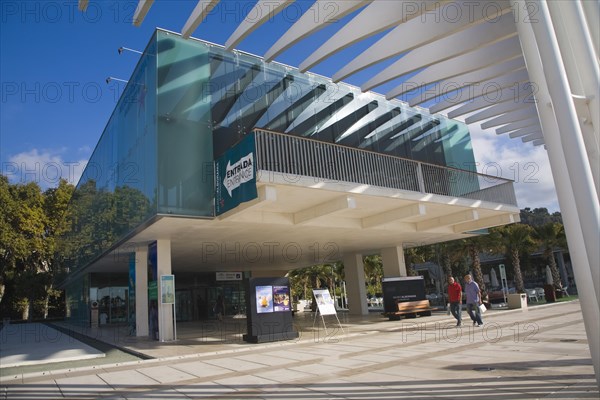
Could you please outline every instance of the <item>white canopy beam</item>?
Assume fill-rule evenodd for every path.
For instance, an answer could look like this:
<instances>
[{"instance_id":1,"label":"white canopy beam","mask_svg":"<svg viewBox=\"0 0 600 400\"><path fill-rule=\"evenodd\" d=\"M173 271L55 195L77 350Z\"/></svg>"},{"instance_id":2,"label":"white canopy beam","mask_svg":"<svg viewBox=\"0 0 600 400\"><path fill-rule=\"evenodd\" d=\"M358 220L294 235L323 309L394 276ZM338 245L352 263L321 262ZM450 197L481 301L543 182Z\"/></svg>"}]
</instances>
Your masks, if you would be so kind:
<instances>
[{"instance_id":1,"label":"white canopy beam","mask_svg":"<svg viewBox=\"0 0 600 400\"><path fill-rule=\"evenodd\" d=\"M509 123L514 122L525 120L533 117L537 117L537 110L535 106L531 106L527 108L523 108L510 112L489 120L481 124L481 129L488 129Z\"/></svg>"},{"instance_id":2,"label":"white canopy beam","mask_svg":"<svg viewBox=\"0 0 600 400\"><path fill-rule=\"evenodd\" d=\"M469 116L465 119L465 123L471 124L491 118L509 112L535 104L535 100L529 98L530 94L522 91L520 97L516 98L512 101L505 101L500 103L496 103L485 109Z\"/></svg>"},{"instance_id":3,"label":"white canopy beam","mask_svg":"<svg viewBox=\"0 0 600 400\"><path fill-rule=\"evenodd\" d=\"M300 41L321 29L355 11L361 7L372 2L374 0L349 0L333 3L329 0L317 0L308 11L303 14L277 41L265 54L264 58L266 62L270 62L280 54ZM317 18L316 15L320 16L325 15L325 18Z\"/></svg>"},{"instance_id":4,"label":"white canopy beam","mask_svg":"<svg viewBox=\"0 0 600 400\"><path fill-rule=\"evenodd\" d=\"M227 50L231 50L237 46L242 41L255 30L267 21L272 18L286 7L296 0L259 0L258 2L240 24L236 30L225 43L225 47Z\"/></svg>"},{"instance_id":5,"label":"white canopy beam","mask_svg":"<svg viewBox=\"0 0 600 400\"><path fill-rule=\"evenodd\" d=\"M430 66L468 53L472 54L476 50L516 35L512 14L503 15L496 23L486 23L477 25L469 29L464 30L423 46L417 48L407 53L397 61L369 80L361 86L361 90L366 91L383 84L393 79ZM476 68L470 68L468 61L463 66L462 73L471 71ZM513 46L520 51L518 40L511 47L511 52ZM471 59L477 58L471 55Z\"/></svg>"},{"instance_id":6,"label":"white canopy beam","mask_svg":"<svg viewBox=\"0 0 600 400\"><path fill-rule=\"evenodd\" d=\"M154 1L155 0L138 0L138 4L133 17L133 25L137 27L141 26Z\"/></svg>"},{"instance_id":7,"label":"white canopy beam","mask_svg":"<svg viewBox=\"0 0 600 400\"><path fill-rule=\"evenodd\" d=\"M516 70L525 70L525 65L522 57L517 58L508 60L495 65L490 66L458 76L435 83L433 88L429 87L417 89L418 94L408 100L410 106L415 106L434 99L439 98L451 92L469 87L474 87L484 81L492 79Z\"/></svg>"},{"instance_id":8,"label":"white canopy beam","mask_svg":"<svg viewBox=\"0 0 600 400\"><path fill-rule=\"evenodd\" d=\"M525 102L534 101L532 94L533 85L527 84L522 85L520 84L517 86L507 87L494 90L486 91L484 95L472 99L447 113L449 118L456 118L490 106L491 105L497 105L508 102L514 102L521 101ZM461 104L457 102L451 105Z\"/></svg>"},{"instance_id":9,"label":"white canopy beam","mask_svg":"<svg viewBox=\"0 0 600 400\"><path fill-rule=\"evenodd\" d=\"M425 86L438 81L455 77L466 72L471 72L480 69L515 58L520 57L522 53L519 44L518 37L513 36L507 39L460 56L452 58L430 66L413 76L408 80L397 86L386 94L387 99L397 97L409 91L418 89Z\"/></svg>"},{"instance_id":10,"label":"white canopy beam","mask_svg":"<svg viewBox=\"0 0 600 400\"><path fill-rule=\"evenodd\" d=\"M503 14L511 11L510 2L502 0L493 2L497 5L491 8L489 2L457 1L445 4L433 12L424 14L421 18L414 18L398 26L333 75L332 81L338 82L355 73L389 58L396 56L452 34L484 22L494 21ZM458 16L448 21L447 15Z\"/></svg>"},{"instance_id":11,"label":"white canopy beam","mask_svg":"<svg viewBox=\"0 0 600 400\"><path fill-rule=\"evenodd\" d=\"M541 128L537 126L533 126L533 127L524 128L515 130L509 133L509 137L512 139L532 134L536 133L541 132Z\"/></svg>"},{"instance_id":12,"label":"white canopy beam","mask_svg":"<svg viewBox=\"0 0 600 400\"><path fill-rule=\"evenodd\" d=\"M182 37L189 38L199 25L214 8L219 2L219 0L200 0L192 12L182 29Z\"/></svg>"},{"instance_id":13,"label":"white canopy beam","mask_svg":"<svg viewBox=\"0 0 600 400\"><path fill-rule=\"evenodd\" d=\"M525 128L533 126L539 126L539 121L537 117L524 120L508 124L495 130L497 134L507 133L518 129Z\"/></svg>"},{"instance_id":14,"label":"white canopy beam","mask_svg":"<svg viewBox=\"0 0 600 400\"><path fill-rule=\"evenodd\" d=\"M487 100L487 105L493 103L493 98L501 96L496 92L508 88L514 97L514 92L520 88L521 83L529 80L528 74L526 70L520 70L481 83L472 90L460 92L457 96L449 97L437 103L430 107L431 113L437 113L451 107L471 100L482 96L486 102Z\"/></svg>"},{"instance_id":15,"label":"white canopy beam","mask_svg":"<svg viewBox=\"0 0 600 400\"><path fill-rule=\"evenodd\" d=\"M393 27L410 19L415 18L426 12L433 11L447 0L431 1L430 0L417 2L399 1L375 1L368 5L363 11L335 33L332 37L301 63L299 68L300 72L304 72L334 54L366 38L384 31Z\"/></svg>"}]
</instances>

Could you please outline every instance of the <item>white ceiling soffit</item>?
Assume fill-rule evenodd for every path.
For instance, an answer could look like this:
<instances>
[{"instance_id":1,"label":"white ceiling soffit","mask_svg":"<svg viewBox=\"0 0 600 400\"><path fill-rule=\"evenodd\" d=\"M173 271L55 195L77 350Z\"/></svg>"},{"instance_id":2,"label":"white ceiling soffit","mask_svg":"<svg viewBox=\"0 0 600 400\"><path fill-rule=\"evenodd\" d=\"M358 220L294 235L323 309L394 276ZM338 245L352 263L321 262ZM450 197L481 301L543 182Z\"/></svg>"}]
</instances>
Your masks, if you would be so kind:
<instances>
[{"instance_id":1,"label":"white ceiling soffit","mask_svg":"<svg viewBox=\"0 0 600 400\"><path fill-rule=\"evenodd\" d=\"M398 83L385 93L388 99L405 96L411 106L423 104L433 113L445 112L451 118L466 118L465 122L495 128L497 133L507 133L531 127L540 132L539 120L531 107L533 97L514 21L510 0L490 0L482 2L459 0L406 1L402 0L348 0L342 1L316 0L295 23L291 24L284 34L273 39L273 43L264 55L266 62L271 61L301 41L323 28L334 26L338 29L300 63L299 70L304 72L344 49L375 35L384 33L381 38L337 71L332 78L334 83L390 59L397 58L389 66L372 73L361 85L361 91L368 91L390 81ZM258 0L225 44L228 49L234 48L253 32L261 27L268 39L268 20L291 4L294 0ZM196 5L182 31L184 37L189 37L220 0L201 0ZM136 24L141 24L152 4L153 0L139 0L135 18ZM600 12L595 2L582 2L587 18L598 20ZM498 128L496 124L511 118L519 118ZM79 8L84 8L88 1L79 0ZM354 13L353 17L346 22L340 20ZM599 41L596 34L594 45L598 51ZM591 29L597 29L598 23L589 23ZM536 137L531 143L538 144L541 139ZM315 18L315 11L320 11L321 18ZM296 125L305 117L299 115ZM524 120L530 113L533 117Z\"/></svg>"}]
</instances>

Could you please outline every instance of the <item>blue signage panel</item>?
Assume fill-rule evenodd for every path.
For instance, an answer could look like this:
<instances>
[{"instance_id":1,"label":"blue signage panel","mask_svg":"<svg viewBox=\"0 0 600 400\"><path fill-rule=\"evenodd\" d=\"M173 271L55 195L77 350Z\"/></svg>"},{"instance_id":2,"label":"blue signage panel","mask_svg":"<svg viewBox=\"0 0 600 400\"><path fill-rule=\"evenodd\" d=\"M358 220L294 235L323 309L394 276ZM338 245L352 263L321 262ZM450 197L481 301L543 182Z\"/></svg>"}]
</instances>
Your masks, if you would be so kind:
<instances>
[{"instance_id":1,"label":"blue signage panel","mask_svg":"<svg viewBox=\"0 0 600 400\"><path fill-rule=\"evenodd\" d=\"M257 198L255 158L255 142L254 133L249 134L236 145L230 149L215 161L215 179L216 189L215 196L215 209L216 215L220 215L236 207L240 204Z\"/></svg>"}]
</instances>

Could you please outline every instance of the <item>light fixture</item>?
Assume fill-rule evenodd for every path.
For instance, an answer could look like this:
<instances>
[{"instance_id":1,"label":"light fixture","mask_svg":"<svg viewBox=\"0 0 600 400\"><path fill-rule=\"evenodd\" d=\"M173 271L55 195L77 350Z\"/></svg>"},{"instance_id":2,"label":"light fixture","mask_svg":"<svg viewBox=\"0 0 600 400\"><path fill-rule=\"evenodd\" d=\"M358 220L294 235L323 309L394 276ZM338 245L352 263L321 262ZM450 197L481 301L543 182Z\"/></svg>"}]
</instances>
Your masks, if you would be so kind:
<instances>
[{"instance_id":1,"label":"light fixture","mask_svg":"<svg viewBox=\"0 0 600 400\"><path fill-rule=\"evenodd\" d=\"M106 82L107 84L114 80L117 81L127 83L129 82L126 80L121 79L109 76L109 77L106 78Z\"/></svg>"},{"instance_id":2,"label":"light fixture","mask_svg":"<svg viewBox=\"0 0 600 400\"><path fill-rule=\"evenodd\" d=\"M118 53L121 54L124 52L122 51L128 51L133 52L139 54L143 54L143 52L125 47L121 46L123 47L118 48Z\"/></svg>"}]
</instances>

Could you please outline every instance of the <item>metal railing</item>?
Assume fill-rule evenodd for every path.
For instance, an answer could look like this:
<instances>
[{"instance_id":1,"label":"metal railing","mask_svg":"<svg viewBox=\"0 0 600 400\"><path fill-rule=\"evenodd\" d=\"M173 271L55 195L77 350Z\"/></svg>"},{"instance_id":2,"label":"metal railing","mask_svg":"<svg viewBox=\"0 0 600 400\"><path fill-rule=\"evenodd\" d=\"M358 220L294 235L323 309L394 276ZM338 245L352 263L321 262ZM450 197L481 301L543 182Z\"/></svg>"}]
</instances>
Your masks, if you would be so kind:
<instances>
[{"instance_id":1,"label":"metal railing","mask_svg":"<svg viewBox=\"0 0 600 400\"><path fill-rule=\"evenodd\" d=\"M440 166L417 161L295 136L255 129L256 160L257 170L277 172L293 177L305 176L317 178L326 182L342 181L417 192L459 197L512 205L517 205L513 184L511 180L454 168Z\"/></svg>"}]
</instances>

